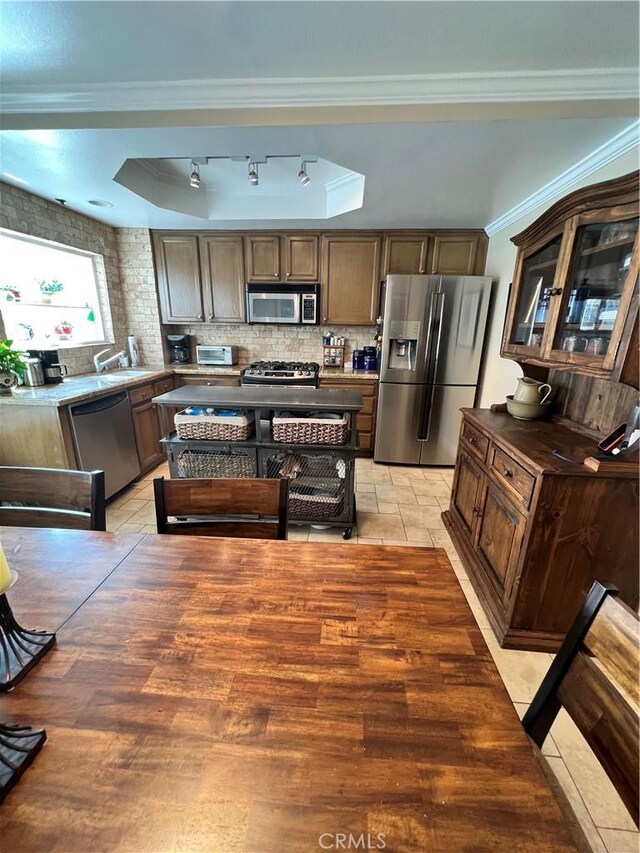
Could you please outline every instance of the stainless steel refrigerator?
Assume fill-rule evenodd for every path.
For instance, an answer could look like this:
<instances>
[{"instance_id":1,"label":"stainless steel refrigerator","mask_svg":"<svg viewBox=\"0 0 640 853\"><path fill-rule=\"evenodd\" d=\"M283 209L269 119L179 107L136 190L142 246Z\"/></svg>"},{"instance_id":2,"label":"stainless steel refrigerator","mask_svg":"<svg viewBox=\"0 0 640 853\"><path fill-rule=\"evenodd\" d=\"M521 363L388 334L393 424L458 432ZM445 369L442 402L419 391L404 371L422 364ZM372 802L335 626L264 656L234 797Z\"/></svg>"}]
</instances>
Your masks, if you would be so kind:
<instances>
[{"instance_id":1,"label":"stainless steel refrigerator","mask_svg":"<svg viewBox=\"0 0 640 853\"><path fill-rule=\"evenodd\" d=\"M487 277L424 276L390 275L383 284L382 303L382 343L374 461L426 465L454 465L461 419L460 408L474 406L491 289L491 279Z\"/></svg>"}]
</instances>

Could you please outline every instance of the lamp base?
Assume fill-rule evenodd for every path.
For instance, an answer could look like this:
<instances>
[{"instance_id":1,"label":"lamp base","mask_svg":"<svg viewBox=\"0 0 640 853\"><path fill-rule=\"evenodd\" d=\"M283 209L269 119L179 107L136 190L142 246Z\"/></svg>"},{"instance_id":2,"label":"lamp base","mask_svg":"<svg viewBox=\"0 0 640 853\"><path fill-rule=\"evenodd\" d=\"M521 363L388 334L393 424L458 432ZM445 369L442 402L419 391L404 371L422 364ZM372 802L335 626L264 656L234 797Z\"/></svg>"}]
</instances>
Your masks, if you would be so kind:
<instances>
[{"instance_id":1,"label":"lamp base","mask_svg":"<svg viewBox=\"0 0 640 853\"><path fill-rule=\"evenodd\" d=\"M0 692L5 692L12 689L37 663L56 642L56 634L24 629L17 623L5 594L0 594Z\"/></svg>"},{"instance_id":2,"label":"lamp base","mask_svg":"<svg viewBox=\"0 0 640 853\"><path fill-rule=\"evenodd\" d=\"M35 729L28 727L10 726L0 723L0 804L31 763L46 741L46 731L41 729Z\"/></svg>"}]
</instances>

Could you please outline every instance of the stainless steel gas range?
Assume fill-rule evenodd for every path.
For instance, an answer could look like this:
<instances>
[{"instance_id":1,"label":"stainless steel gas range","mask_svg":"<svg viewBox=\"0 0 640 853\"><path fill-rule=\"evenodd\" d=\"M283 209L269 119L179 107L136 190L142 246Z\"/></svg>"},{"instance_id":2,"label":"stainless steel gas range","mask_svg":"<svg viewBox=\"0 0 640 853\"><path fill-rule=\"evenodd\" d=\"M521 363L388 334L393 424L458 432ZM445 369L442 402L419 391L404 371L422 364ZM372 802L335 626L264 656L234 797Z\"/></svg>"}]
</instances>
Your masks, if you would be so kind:
<instances>
[{"instance_id":1,"label":"stainless steel gas range","mask_svg":"<svg viewBox=\"0 0 640 853\"><path fill-rule=\"evenodd\" d=\"M245 386L250 385L277 386L282 387L317 387L318 382L319 364L314 362L259 361L251 364L241 372L241 385Z\"/></svg>"}]
</instances>

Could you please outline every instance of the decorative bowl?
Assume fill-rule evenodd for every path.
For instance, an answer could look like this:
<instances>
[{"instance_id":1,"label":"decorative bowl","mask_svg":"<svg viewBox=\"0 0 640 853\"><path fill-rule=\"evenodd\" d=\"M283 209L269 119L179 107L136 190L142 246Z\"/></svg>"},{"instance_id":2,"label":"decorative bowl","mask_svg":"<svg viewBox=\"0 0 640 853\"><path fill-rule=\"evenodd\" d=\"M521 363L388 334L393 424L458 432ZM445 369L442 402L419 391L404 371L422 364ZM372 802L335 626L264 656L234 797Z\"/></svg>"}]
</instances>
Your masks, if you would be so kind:
<instances>
[{"instance_id":1,"label":"decorative bowl","mask_svg":"<svg viewBox=\"0 0 640 853\"><path fill-rule=\"evenodd\" d=\"M506 401L507 409L513 418L524 420L534 420L542 417L548 412L551 402L541 403L527 403L514 400L513 395L506 395Z\"/></svg>"}]
</instances>

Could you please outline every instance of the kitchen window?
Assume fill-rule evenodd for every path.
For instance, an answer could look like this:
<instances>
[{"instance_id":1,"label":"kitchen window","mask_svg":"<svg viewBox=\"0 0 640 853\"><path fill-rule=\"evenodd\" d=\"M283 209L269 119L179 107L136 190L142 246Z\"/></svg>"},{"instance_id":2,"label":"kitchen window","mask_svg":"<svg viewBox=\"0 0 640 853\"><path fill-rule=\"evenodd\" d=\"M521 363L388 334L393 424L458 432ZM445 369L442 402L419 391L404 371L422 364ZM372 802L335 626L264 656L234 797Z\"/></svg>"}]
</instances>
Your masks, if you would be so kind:
<instances>
[{"instance_id":1,"label":"kitchen window","mask_svg":"<svg viewBox=\"0 0 640 853\"><path fill-rule=\"evenodd\" d=\"M5 230L0 230L0 308L7 338L13 340L14 346L26 349L66 348L105 342L105 333L99 295L100 282L105 282L104 265L101 255Z\"/></svg>"}]
</instances>

